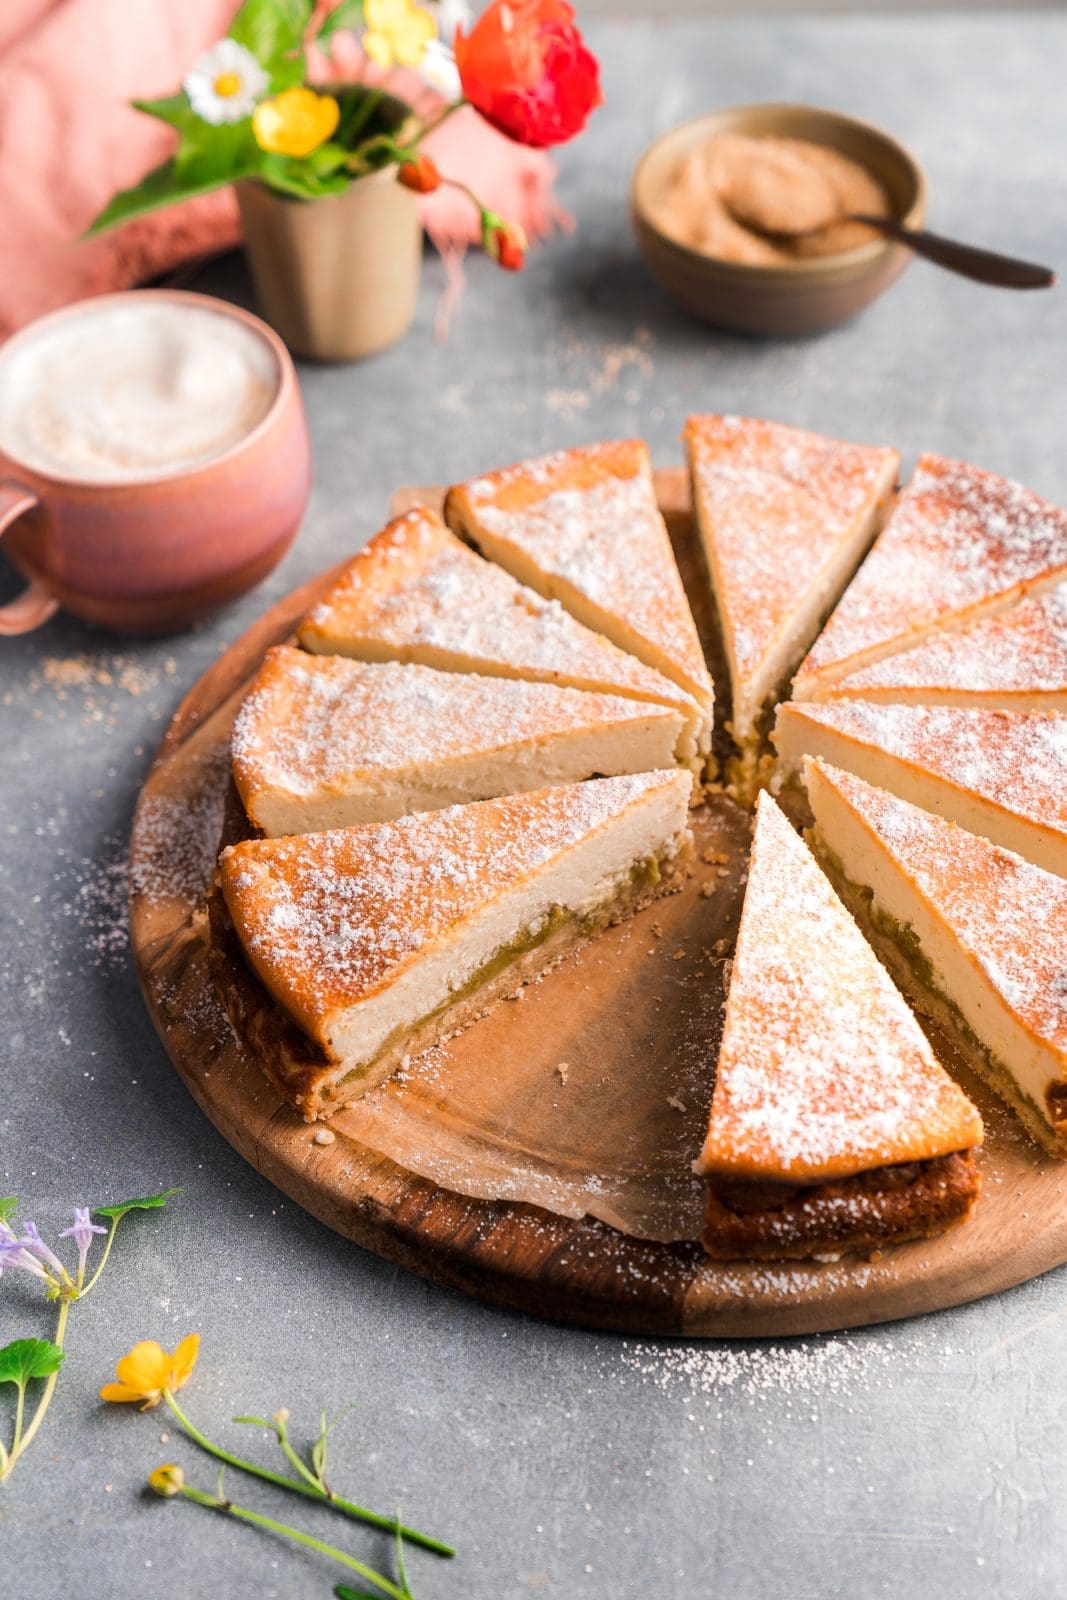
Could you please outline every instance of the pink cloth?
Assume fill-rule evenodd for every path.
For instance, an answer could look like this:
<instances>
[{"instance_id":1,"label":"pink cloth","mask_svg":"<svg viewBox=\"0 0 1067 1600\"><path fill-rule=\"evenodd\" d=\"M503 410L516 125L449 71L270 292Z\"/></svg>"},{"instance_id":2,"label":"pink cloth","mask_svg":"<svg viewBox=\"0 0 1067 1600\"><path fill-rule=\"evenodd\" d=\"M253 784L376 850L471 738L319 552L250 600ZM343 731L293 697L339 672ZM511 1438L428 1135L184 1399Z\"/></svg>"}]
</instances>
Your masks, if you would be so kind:
<instances>
[{"instance_id":1,"label":"pink cloth","mask_svg":"<svg viewBox=\"0 0 1067 1600\"><path fill-rule=\"evenodd\" d=\"M224 33L237 7L233 0L4 0L0 4L0 178L5 256L0 282L0 337L67 301L136 284L195 256L226 248L239 238L235 204L228 189L148 215L95 240L78 237L115 190L128 186L169 154L174 136L167 127L130 109L126 101L171 93L196 55ZM464 110L442 128L429 145L442 170L473 183L488 205L522 225L532 240L568 222L552 197L553 167L543 154L516 147ZM427 230L451 266L453 287L463 247L477 239L476 213L457 191L442 190L422 202ZM421 81L396 74L389 86L428 98ZM349 77L353 57L338 40L341 75Z\"/></svg>"}]
</instances>

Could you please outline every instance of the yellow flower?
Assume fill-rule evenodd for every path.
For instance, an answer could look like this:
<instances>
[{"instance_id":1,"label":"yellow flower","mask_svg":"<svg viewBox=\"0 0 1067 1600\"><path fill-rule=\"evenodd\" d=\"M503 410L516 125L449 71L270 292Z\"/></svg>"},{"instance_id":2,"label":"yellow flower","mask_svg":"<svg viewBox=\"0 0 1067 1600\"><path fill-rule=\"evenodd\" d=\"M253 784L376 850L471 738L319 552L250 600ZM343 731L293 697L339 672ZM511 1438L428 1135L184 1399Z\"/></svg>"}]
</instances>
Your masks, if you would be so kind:
<instances>
[{"instance_id":1,"label":"yellow flower","mask_svg":"<svg viewBox=\"0 0 1067 1600\"><path fill-rule=\"evenodd\" d=\"M100 1391L100 1399L114 1403L141 1402L143 1411L159 1404L163 1390L176 1391L187 1382L196 1364L199 1347L199 1335L194 1333L182 1340L172 1354L168 1354L156 1341L141 1341L116 1364L118 1382L105 1384Z\"/></svg>"},{"instance_id":2,"label":"yellow flower","mask_svg":"<svg viewBox=\"0 0 1067 1600\"><path fill-rule=\"evenodd\" d=\"M421 63L427 46L437 35L437 21L433 14L409 0L365 0L364 17L367 27L362 43L365 52L379 67L388 68L397 64L414 68Z\"/></svg>"},{"instance_id":3,"label":"yellow flower","mask_svg":"<svg viewBox=\"0 0 1067 1600\"><path fill-rule=\"evenodd\" d=\"M184 1474L179 1465L169 1463L160 1465L149 1474L148 1483L155 1493L163 1497L172 1497L180 1493L184 1484Z\"/></svg>"},{"instance_id":4,"label":"yellow flower","mask_svg":"<svg viewBox=\"0 0 1067 1600\"><path fill-rule=\"evenodd\" d=\"M318 94L307 87L295 87L284 91L272 99L261 102L253 112L253 131L258 145L267 152L296 157L307 156L330 138L339 123L339 103L331 96Z\"/></svg>"}]
</instances>

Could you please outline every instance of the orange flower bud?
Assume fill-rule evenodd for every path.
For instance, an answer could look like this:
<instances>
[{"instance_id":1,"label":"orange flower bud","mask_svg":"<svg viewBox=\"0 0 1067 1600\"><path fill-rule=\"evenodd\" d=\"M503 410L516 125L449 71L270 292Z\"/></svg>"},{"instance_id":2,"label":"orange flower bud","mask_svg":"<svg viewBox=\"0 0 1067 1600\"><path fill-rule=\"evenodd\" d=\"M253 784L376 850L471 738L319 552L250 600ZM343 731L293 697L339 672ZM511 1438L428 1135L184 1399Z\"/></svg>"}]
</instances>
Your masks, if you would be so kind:
<instances>
[{"instance_id":1,"label":"orange flower bud","mask_svg":"<svg viewBox=\"0 0 1067 1600\"><path fill-rule=\"evenodd\" d=\"M430 193L437 189L441 181L439 172L433 160L427 154L419 153L413 159L403 162L398 169L398 180L401 184L418 193L425 194Z\"/></svg>"}]
</instances>

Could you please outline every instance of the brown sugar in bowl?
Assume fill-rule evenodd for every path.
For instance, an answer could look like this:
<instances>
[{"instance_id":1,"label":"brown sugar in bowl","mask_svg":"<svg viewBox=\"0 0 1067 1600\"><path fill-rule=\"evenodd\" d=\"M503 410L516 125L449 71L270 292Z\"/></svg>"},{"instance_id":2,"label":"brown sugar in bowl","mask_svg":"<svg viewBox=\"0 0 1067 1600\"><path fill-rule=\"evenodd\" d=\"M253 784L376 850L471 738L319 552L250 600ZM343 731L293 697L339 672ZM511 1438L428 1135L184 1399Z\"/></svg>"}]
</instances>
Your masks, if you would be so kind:
<instances>
[{"instance_id":1,"label":"brown sugar in bowl","mask_svg":"<svg viewBox=\"0 0 1067 1600\"><path fill-rule=\"evenodd\" d=\"M876 238L843 252L765 265L721 259L674 239L655 221L658 204L685 157L713 135L728 133L800 139L831 147L866 168L887 192L893 216L907 226L921 227L926 215L927 189L924 171L907 149L882 130L844 114L813 106L786 104L751 104L708 113L675 127L652 143L638 161L631 183L631 215L638 243L650 271L666 292L693 314L716 327L759 337L795 337L817 333L851 319L888 289L910 262L911 252L892 241Z\"/></svg>"}]
</instances>

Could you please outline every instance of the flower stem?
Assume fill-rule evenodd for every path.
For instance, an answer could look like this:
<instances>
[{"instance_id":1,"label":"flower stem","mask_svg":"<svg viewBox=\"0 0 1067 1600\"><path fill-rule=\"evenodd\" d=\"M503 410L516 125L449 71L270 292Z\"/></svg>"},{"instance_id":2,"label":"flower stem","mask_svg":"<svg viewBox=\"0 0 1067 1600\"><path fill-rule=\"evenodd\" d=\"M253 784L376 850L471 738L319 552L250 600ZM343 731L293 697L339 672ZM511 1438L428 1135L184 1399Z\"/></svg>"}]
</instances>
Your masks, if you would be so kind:
<instances>
[{"instance_id":1,"label":"flower stem","mask_svg":"<svg viewBox=\"0 0 1067 1600\"><path fill-rule=\"evenodd\" d=\"M58 1378L58 1368L48 1376L42 1393L25 1432L21 1431L22 1427L24 1400L24 1390L20 1391L12 1446L0 1471L0 1479L9 1476L19 1458L30 1445L39 1428L53 1396ZM62 1350L70 1304L70 1300L65 1298L60 1301L53 1343Z\"/></svg>"},{"instance_id":2,"label":"flower stem","mask_svg":"<svg viewBox=\"0 0 1067 1600\"><path fill-rule=\"evenodd\" d=\"M396 1518L381 1515L303 1481L280 1474L233 1454L214 1444L186 1416L169 1390L163 1390L163 1398L173 1416L188 1437L216 1459L277 1486L329 1505L349 1516L372 1526L391 1532L397 1528ZM410 1542L439 1555L450 1557L455 1555L455 1548L428 1535L405 1526L400 1529L402 1536Z\"/></svg>"},{"instance_id":3,"label":"flower stem","mask_svg":"<svg viewBox=\"0 0 1067 1600\"><path fill-rule=\"evenodd\" d=\"M410 1600L410 1592L399 1587L389 1579L346 1553L295 1528L216 1496L207 1494L184 1484L178 1492L192 1502L221 1512L238 1520L275 1532L319 1553L350 1569L394 1600Z\"/></svg>"},{"instance_id":4,"label":"flower stem","mask_svg":"<svg viewBox=\"0 0 1067 1600\"><path fill-rule=\"evenodd\" d=\"M428 122L424 124L409 142L409 148L414 149L427 137L441 126L457 111L469 103L463 96L455 101L448 104L434 117Z\"/></svg>"},{"instance_id":5,"label":"flower stem","mask_svg":"<svg viewBox=\"0 0 1067 1600\"><path fill-rule=\"evenodd\" d=\"M116 1217L112 1221L105 1243L101 1257L92 1275L87 1283L78 1289L78 1298L82 1298L91 1291L100 1277L107 1263L121 1217Z\"/></svg>"}]
</instances>

